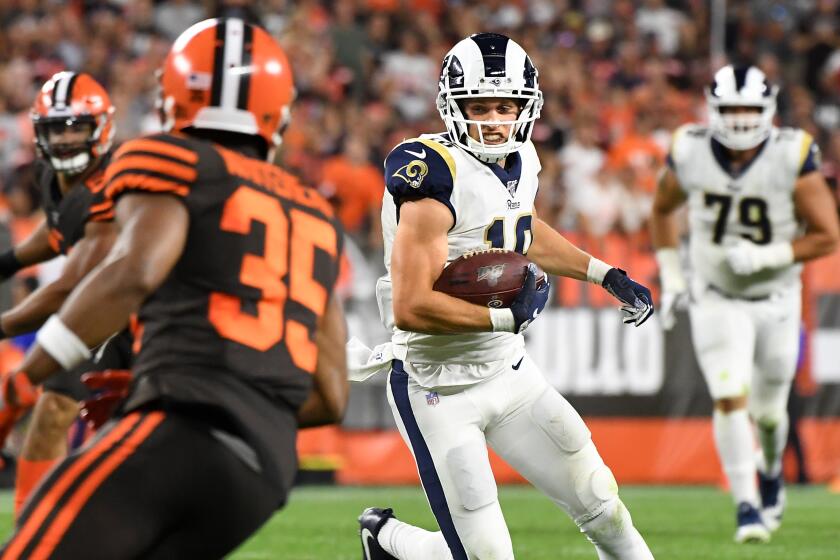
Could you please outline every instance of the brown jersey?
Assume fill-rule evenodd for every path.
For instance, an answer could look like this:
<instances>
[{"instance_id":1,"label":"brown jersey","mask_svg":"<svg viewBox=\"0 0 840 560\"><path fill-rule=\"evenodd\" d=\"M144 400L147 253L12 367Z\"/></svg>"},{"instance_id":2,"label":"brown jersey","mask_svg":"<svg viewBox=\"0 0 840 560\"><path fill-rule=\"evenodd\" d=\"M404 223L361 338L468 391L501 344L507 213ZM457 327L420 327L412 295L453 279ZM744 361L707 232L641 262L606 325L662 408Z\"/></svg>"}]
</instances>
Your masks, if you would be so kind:
<instances>
[{"instance_id":1,"label":"brown jersey","mask_svg":"<svg viewBox=\"0 0 840 560\"><path fill-rule=\"evenodd\" d=\"M97 168L82 181L64 194L61 192L55 172L45 160L39 160L36 169L36 182L40 190L48 228L48 239L51 247L56 253L67 254L74 244L83 238L86 224L90 221L112 221L114 216L112 201L107 199L104 192L104 171L110 159L110 151L97 164Z\"/></svg>"},{"instance_id":2,"label":"brown jersey","mask_svg":"<svg viewBox=\"0 0 840 560\"><path fill-rule=\"evenodd\" d=\"M338 274L342 237L329 205L316 191L303 187L295 178L274 165L245 156L204 140L181 135L161 134L129 141L120 147L106 173L106 195L113 200L130 193L158 193L179 198L189 211L189 228L183 252L167 279L143 304L139 312L140 331L133 369L138 380L125 410L160 402L174 406L198 406L224 412L237 430L271 461L272 426L272 410L297 410L310 391L317 360L314 332L319 319L324 313Z\"/></svg>"}]
</instances>

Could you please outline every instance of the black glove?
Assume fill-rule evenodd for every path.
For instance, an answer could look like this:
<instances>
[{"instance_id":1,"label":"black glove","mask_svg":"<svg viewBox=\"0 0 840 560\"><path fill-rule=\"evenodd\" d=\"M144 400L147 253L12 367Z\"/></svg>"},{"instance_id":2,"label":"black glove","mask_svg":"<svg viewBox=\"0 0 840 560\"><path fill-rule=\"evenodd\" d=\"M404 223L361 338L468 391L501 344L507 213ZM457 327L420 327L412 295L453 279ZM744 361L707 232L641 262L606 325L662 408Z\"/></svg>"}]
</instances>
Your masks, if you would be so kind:
<instances>
[{"instance_id":1,"label":"black glove","mask_svg":"<svg viewBox=\"0 0 840 560\"><path fill-rule=\"evenodd\" d=\"M628 277L625 271L617 268L611 268L604 277L602 285L609 293L622 302L623 322L627 324L632 323L637 327L644 323L654 312L651 293L649 289Z\"/></svg>"},{"instance_id":2,"label":"black glove","mask_svg":"<svg viewBox=\"0 0 840 560\"><path fill-rule=\"evenodd\" d=\"M513 313L514 324L514 328L513 332L519 333L525 330L544 308L547 302L550 286L547 275L544 275L544 281L538 288L536 284L538 268L534 263L528 265L524 286L512 303L509 310Z\"/></svg>"}]
</instances>

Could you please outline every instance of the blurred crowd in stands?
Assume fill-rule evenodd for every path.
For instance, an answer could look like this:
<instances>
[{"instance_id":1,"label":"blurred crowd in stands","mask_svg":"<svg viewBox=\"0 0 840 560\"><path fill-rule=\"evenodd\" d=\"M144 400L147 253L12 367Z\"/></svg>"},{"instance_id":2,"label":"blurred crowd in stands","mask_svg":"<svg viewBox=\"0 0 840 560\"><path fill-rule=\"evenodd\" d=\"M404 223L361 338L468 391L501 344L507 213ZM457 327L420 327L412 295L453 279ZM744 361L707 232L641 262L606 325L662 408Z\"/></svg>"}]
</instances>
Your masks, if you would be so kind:
<instances>
[{"instance_id":1,"label":"blurred crowd in stands","mask_svg":"<svg viewBox=\"0 0 840 560\"><path fill-rule=\"evenodd\" d=\"M155 73L174 38L191 24L209 16L239 16L260 23L281 40L292 62L298 97L279 158L282 164L331 197L361 259L381 263L378 213L383 190L382 161L389 150L403 138L443 130L434 103L441 58L457 40L478 30L509 34L529 52L539 71L546 104L533 136L543 164L538 206L541 217L555 226L596 238L619 233L646 244L645 228L658 168L663 164L672 130L682 123L706 118L703 90L719 60L710 60L710 2L703 0L331 0L4 0L0 6L0 220L8 226L13 243L22 240L38 218L38 195L30 182L34 152L28 110L38 87L54 72L64 69L89 72L109 90L116 108L117 141L156 130ZM824 152L824 173L834 180L840 173L840 4L839 0L727 0L725 18L725 50L729 61L757 63L780 87L779 124L803 127L817 137Z\"/></svg>"}]
</instances>

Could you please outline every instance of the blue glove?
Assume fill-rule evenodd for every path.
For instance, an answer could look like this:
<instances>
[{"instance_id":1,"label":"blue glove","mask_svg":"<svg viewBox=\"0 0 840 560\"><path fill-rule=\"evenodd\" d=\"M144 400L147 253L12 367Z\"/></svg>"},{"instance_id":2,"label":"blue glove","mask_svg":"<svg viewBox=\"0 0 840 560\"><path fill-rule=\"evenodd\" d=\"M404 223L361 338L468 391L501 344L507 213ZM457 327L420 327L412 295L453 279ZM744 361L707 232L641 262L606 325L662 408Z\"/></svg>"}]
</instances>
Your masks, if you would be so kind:
<instances>
[{"instance_id":1,"label":"blue glove","mask_svg":"<svg viewBox=\"0 0 840 560\"><path fill-rule=\"evenodd\" d=\"M621 308L624 315L623 322L627 324L632 323L638 327L648 319L654 312L651 293L649 289L628 277L625 271L617 268L611 268L604 277L602 285L606 290L623 304Z\"/></svg>"},{"instance_id":2,"label":"blue glove","mask_svg":"<svg viewBox=\"0 0 840 560\"><path fill-rule=\"evenodd\" d=\"M544 281L540 287L536 286L538 267L532 263L528 265L524 285L522 289L514 300L509 308L513 316L514 324L513 333L519 333L523 332L545 307L548 298L550 285L547 274L544 277Z\"/></svg>"}]
</instances>

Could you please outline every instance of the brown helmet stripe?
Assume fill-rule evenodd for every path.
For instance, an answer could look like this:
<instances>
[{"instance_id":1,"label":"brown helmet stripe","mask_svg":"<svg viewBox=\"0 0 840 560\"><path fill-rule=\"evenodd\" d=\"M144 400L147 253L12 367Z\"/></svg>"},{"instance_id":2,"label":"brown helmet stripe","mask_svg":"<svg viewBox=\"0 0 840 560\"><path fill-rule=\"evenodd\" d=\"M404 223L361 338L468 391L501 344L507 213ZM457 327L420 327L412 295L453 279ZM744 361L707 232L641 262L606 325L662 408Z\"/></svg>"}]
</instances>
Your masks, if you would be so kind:
<instances>
[{"instance_id":1,"label":"brown helmet stripe","mask_svg":"<svg viewBox=\"0 0 840 560\"><path fill-rule=\"evenodd\" d=\"M237 103L237 107L244 110L248 110L248 101L250 89L251 76L251 72L249 68L252 62L253 40L253 27L245 23L243 33L243 44L241 60L241 64L243 71L240 75L239 89Z\"/></svg>"},{"instance_id":2,"label":"brown helmet stripe","mask_svg":"<svg viewBox=\"0 0 840 560\"><path fill-rule=\"evenodd\" d=\"M226 26L226 20L221 19L216 26L216 41L213 60L213 69L210 106L219 106L221 103L222 84L224 75L224 57Z\"/></svg>"},{"instance_id":3,"label":"brown helmet stripe","mask_svg":"<svg viewBox=\"0 0 840 560\"><path fill-rule=\"evenodd\" d=\"M52 106L56 108L63 108L67 106L72 99L72 89L79 74L74 73L68 73L64 76L54 85L53 92Z\"/></svg>"}]
</instances>

